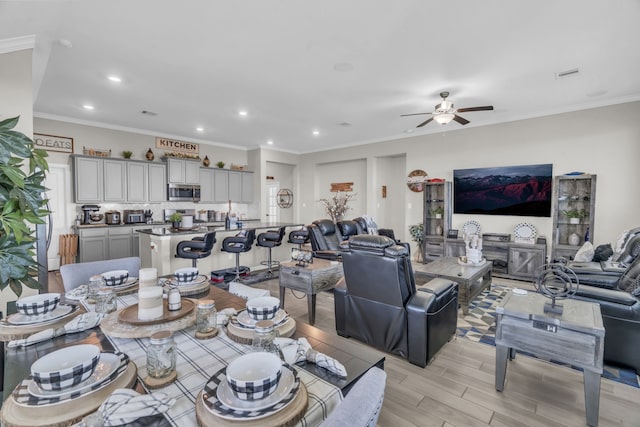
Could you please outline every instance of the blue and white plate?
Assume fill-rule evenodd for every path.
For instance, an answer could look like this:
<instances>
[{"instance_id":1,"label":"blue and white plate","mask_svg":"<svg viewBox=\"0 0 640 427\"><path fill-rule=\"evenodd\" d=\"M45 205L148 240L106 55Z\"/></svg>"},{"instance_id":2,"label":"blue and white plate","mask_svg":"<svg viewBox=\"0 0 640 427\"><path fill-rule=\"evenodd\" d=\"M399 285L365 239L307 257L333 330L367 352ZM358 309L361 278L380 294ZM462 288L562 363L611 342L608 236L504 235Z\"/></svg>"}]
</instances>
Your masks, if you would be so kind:
<instances>
[{"instance_id":1,"label":"blue and white plate","mask_svg":"<svg viewBox=\"0 0 640 427\"><path fill-rule=\"evenodd\" d=\"M20 313L16 313L12 314L7 317L7 323L14 325L23 325L44 324L56 321L61 318L68 315L74 311L75 305L69 305L59 304L53 311L39 315L27 315Z\"/></svg>"},{"instance_id":2,"label":"blue and white plate","mask_svg":"<svg viewBox=\"0 0 640 427\"><path fill-rule=\"evenodd\" d=\"M256 320L250 317L247 311L244 310L237 314L237 320L240 324L246 328L251 328L251 329L255 328ZM283 309L279 309L276 313L272 320L275 326L276 326L283 322L287 318L287 313Z\"/></svg>"},{"instance_id":3,"label":"blue and white plate","mask_svg":"<svg viewBox=\"0 0 640 427\"><path fill-rule=\"evenodd\" d=\"M223 390L221 396L224 400L218 399L218 388L226 386L226 367L221 369L209 379L203 390L202 397L205 405L210 412L221 418L231 420L255 420L267 417L280 411L293 401L297 394L300 388L300 380L295 369L287 364L283 364L283 368L282 377L276 390L272 395L259 401L250 402L248 401L241 403L246 408L241 408L239 402L228 400ZM269 399L274 395L278 398L268 406L264 407L263 401ZM292 384L289 384L289 380L283 382L284 377L291 378ZM289 388L288 392L284 393L281 388ZM225 402L237 407L236 409L226 405Z\"/></svg>"},{"instance_id":4,"label":"blue and white plate","mask_svg":"<svg viewBox=\"0 0 640 427\"><path fill-rule=\"evenodd\" d=\"M463 228L462 226L463 231L466 235L479 234L481 229L480 225L477 221L471 220L464 222Z\"/></svg>"},{"instance_id":5,"label":"blue and white plate","mask_svg":"<svg viewBox=\"0 0 640 427\"><path fill-rule=\"evenodd\" d=\"M533 239L536 237L537 233L536 227L533 225L525 222L517 224L514 228L514 237L521 239Z\"/></svg>"}]
</instances>

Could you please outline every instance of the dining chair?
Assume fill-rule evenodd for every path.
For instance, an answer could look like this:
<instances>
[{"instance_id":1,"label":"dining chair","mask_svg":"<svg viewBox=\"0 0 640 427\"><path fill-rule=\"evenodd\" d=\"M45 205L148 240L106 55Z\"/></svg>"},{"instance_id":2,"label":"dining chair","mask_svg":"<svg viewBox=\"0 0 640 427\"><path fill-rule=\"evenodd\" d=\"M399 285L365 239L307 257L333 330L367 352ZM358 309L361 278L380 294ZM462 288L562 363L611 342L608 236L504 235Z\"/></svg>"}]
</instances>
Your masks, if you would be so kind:
<instances>
[{"instance_id":1,"label":"dining chair","mask_svg":"<svg viewBox=\"0 0 640 427\"><path fill-rule=\"evenodd\" d=\"M140 269L140 257L129 257L125 258L63 265L59 268L62 279L65 293L83 284L87 284L91 276L113 270L128 270L130 277L137 277Z\"/></svg>"},{"instance_id":2,"label":"dining chair","mask_svg":"<svg viewBox=\"0 0 640 427\"><path fill-rule=\"evenodd\" d=\"M378 419L383 402L387 373L377 367L373 367L364 374L352 388L342 402L330 413L328 417L320 426L323 427L375 427Z\"/></svg>"}]
</instances>

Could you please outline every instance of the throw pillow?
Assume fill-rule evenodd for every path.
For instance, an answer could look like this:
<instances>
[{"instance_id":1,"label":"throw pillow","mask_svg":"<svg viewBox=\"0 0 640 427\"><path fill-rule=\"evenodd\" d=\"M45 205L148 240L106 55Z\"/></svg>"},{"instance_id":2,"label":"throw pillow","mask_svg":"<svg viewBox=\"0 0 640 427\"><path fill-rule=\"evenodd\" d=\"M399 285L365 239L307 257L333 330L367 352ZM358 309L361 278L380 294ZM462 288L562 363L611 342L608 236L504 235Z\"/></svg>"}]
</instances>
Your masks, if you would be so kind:
<instances>
[{"instance_id":1,"label":"throw pillow","mask_svg":"<svg viewBox=\"0 0 640 427\"><path fill-rule=\"evenodd\" d=\"M605 261L609 259L613 254L613 250L611 246L611 244L604 244L596 247L594 251L594 255L592 261L597 262Z\"/></svg>"},{"instance_id":2,"label":"throw pillow","mask_svg":"<svg viewBox=\"0 0 640 427\"><path fill-rule=\"evenodd\" d=\"M578 251L574 257L574 261L581 262L591 262L593 258L594 254L594 250L593 245L589 242L585 242L582 246Z\"/></svg>"}]
</instances>

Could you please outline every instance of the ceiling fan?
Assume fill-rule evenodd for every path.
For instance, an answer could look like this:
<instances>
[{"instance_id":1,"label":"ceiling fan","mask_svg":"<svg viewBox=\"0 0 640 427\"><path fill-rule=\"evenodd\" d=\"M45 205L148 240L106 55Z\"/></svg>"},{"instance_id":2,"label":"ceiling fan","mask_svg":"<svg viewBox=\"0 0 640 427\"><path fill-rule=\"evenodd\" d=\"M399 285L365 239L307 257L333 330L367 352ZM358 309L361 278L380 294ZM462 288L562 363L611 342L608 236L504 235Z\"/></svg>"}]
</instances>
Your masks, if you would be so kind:
<instances>
[{"instance_id":1,"label":"ceiling fan","mask_svg":"<svg viewBox=\"0 0 640 427\"><path fill-rule=\"evenodd\" d=\"M449 92L441 92L442 102L436 105L434 113L417 113L400 115L402 117L418 115L430 114L432 117L416 126L421 127L427 124L433 120L440 124L445 125L454 120L462 125L466 125L470 122L456 113L476 111L482 111L493 110L493 106L486 106L454 109L454 104L446 99L449 95Z\"/></svg>"}]
</instances>

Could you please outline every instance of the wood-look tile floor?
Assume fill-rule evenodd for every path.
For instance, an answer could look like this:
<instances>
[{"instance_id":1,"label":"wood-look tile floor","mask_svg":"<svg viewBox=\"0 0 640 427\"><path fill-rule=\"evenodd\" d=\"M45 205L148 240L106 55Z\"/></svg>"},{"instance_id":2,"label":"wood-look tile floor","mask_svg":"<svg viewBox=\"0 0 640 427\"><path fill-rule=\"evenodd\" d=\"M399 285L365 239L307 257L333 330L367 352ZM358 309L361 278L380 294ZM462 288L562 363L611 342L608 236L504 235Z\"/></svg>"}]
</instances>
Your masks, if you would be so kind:
<instances>
[{"instance_id":1,"label":"wood-look tile floor","mask_svg":"<svg viewBox=\"0 0 640 427\"><path fill-rule=\"evenodd\" d=\"M495 347L462 339L454 339L447 343L426 368L419 368L396 356L387 355L385 369L388 375L384 402L378 424L384 427L409 427L413 426L442 427L492 426L497 427L543 426L585 426L584 393L582 372L521 355L509 364L504 392L498 393L494 388ZM640 426L640 389L603 379L601 385L599 426ZM323 292L317 296L316 321L315 326L329 333L335 333L333 293ZM308 322L306 296L287 290L284 307L298 322ZM254 286L269 289L273 296L279 296L278 280L274 279ZM529 283L494 278L494 283L527 288ZM50 273L50 290L63 288L58 274Z\"/></svg>"}]
</instances>

